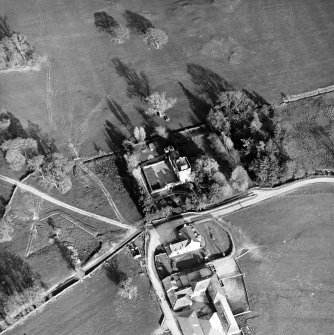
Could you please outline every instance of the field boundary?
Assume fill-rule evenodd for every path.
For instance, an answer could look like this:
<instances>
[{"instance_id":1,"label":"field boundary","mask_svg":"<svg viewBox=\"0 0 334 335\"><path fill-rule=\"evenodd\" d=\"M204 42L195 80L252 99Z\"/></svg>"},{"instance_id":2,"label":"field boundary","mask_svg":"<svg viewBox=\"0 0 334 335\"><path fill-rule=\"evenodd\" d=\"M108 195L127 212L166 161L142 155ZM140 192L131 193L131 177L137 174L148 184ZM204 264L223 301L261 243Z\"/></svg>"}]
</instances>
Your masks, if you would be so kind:
<instances>
[{"instance_id":1,"label":"field boundary","mask_svg":"<svg viewBox=\"0 0 334 335\"><path fill-rule=\"evenodd\" d=\"M298 101L306 98L313 97L323 94L333 92L334 90L334 85L330 85L328 86L323 88L319 88L314 90L301 93L297 94L288 95L284 95L282 98L282 103L283 105L287 103Z\"/></svg>"}]
</instances>

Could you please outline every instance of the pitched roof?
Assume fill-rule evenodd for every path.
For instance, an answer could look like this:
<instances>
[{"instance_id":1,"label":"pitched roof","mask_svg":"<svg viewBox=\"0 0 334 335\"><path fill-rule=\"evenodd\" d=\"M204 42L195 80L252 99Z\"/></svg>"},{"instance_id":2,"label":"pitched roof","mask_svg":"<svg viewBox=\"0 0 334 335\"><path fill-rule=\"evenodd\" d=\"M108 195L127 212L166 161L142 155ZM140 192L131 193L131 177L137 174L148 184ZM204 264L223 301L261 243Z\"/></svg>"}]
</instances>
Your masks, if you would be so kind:
<instances>
[{"instance_id":1,"label":"pitched roof","mask_svg":"<svg viewBox=\"0 0 334 335\"><path fill-rule=\"evenodd\" d=\"M196 312L194 311L187 317L177 317L179 322L179 324L183 333L183 335L206 335L203 331L202 327L200 323Z\"/></svg>"}]
</instances>

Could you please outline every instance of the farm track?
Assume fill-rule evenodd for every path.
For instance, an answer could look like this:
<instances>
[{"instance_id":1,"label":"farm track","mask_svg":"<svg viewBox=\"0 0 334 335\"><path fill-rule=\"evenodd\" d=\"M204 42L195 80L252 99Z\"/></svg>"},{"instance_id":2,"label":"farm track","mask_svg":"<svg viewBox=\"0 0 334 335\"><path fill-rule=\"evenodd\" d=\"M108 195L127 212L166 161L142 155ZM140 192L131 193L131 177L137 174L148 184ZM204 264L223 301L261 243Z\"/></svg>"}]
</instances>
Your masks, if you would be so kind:
<instances>
[{"instance_id":1,"label":"farm track","mask_svg":"<svg viewBox=\"0 0 334 335\"><path fill-rule=\"evenodd\" d=\"M82 162L78 162L80 163L78 164L82 170L86 172L99 186L103 192L107 199L111 207L115 213L118 218L120 222L126 223L126 221L118 209L110 194L101 181L93 172L86 167L84 165Z\"/></svg>"},{"instance_id":2,"label":"farm track","mask_svg":"<svg viewBox=\"0 0 334 335\"><path fill-rule=\"evenodd\" d=\"M83 215L88 216L115 226L117 226L123 229L127 229L131 231L137 229L130 225L122 223L118 221L107 218L81 209L71 205L69 205L46 194L33 187L11 178L1 175L0 176L0 180L2 180L18 187L24 190L32 193L42 198L43 199L61 207L66 208L72 211Z\"/></svg>"}]
</instances>

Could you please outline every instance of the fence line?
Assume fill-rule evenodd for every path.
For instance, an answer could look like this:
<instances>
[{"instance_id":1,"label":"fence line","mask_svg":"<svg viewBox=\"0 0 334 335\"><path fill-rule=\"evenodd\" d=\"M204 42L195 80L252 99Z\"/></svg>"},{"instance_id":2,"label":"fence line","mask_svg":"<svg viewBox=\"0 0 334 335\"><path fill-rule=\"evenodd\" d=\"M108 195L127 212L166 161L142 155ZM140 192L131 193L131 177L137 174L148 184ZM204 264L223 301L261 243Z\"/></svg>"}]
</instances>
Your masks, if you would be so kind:
<instances>
[{"instance_id":1,"label":"fence line","mask_svg":"<svg viewBox=\"0 0 334 335\"><path fill-rule=\"evenodd\" d=\"M319 88L315 90L309 91L303 93L290 95L284 95L282 98L282 102L284 103L288 103L296 101L310 97L318 96L318 95L327 93L332 92L334 91L334 85L330 85L328 86L323 88Z\"/></svg>"}]
</instances>

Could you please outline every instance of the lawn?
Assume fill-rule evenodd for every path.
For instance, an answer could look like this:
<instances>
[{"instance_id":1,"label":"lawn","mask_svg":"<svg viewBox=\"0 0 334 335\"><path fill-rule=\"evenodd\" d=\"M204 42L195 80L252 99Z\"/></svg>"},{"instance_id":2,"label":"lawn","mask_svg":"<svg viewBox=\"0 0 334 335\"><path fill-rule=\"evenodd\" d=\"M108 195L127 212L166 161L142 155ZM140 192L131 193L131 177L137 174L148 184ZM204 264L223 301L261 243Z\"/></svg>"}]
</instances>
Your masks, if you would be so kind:
<instances>
[{"instance_id":1,"label":"lawn","mask_svg":"<svg viewBox=\"0 0 334 335\"><path fill-rule=\"evenodd\" d=\"M30 43L36 47L37 52L48 57L49 63L39 72L6 74L0 77L0 106L8 109L25 122L31 119L56 138L59 150L68 152L68 142L82 124L84 132L81 153L89 155L96 152L96 148L109 149L106 139L112 135L111 128L105 124L106 119L127 137L133 126L140 125L152 126L152 120L148 120L141 110L146 107L138 101L127 97L125 81L116 73L112 59L118 58L138 71L144 71L147 75L153 90L166 91L168 96L178 97L177 105L169 112L171 121L165 125L172 129L200 122L203 116L200 111L191 109L180 83L197 96L193 82L206 80L192 72L192 78L187 72L186 64L198 64L213 71L236 86L254 90L270 102L279 102L281 93L295 93L332 84L334 44L332 37L334 14L334 2L325 0L283 0L271 1L219 0L213 2L205 0L188 1L160 0L153 1L143 0L108 1L104 0L77 0L62 2L49 0L32 4L22 0L3 0L0 15L6 15L11 28L27 35ZM157 27L166 31L170 42L161 50L149 50L140 36L131 35L131 40L123 45L112 45L106 35L97 31L93 19L94 12L103 10L114 16L121 24L125 24L122 14L126 8L144 15ZM97 105L98 107L86 124L87 116ZM156 123L164 125L165 121L158 119ZM108 95L109 103L103 100Z\"/></svg>"},{"instance_id":2,"label":"lawn","mask_svg":"<svg viewBox=\"0 0 334 335\"><path fill-rule=\"evenodd\" d=\"M328 293L333 291L333 280L334 269L333 256L334 232L333 228L334 216L333 208L334 186L323 184L318 184L309 187L305 187L228 216L239 245L237 254L245 250L252 250L237 260L245 277L245 282L249 297L252 313L248 324L255 329L257 335L278 334L314 335L331 333L334 326L332 315L334 304L333 295Z\"/></svg>"},{"instance_id":3,"label":"lawn","mask_svg":"<svg viewBox=\"0 0 334 335\"><path fill-rule=\"evenodd\" d=\"M30 317L27 321L7 333L10 334L30 334L39 335L52 334L63 335L67 334L76 335L110 334L117 335L133 335L140 334L151 335L159 327L160 309L150 285L149 280L145 272L140 266L138 261L133 259L128 249L124 248L121 252L112 258L112 263L121 277L133 278L133 285L137 287L137 296L131 299L121 297L118 293L119 289L115 282L115 276L103 266L90 277L86 278L56 300L50 303L40 312Z\"/></svg>"}]
</instances>

